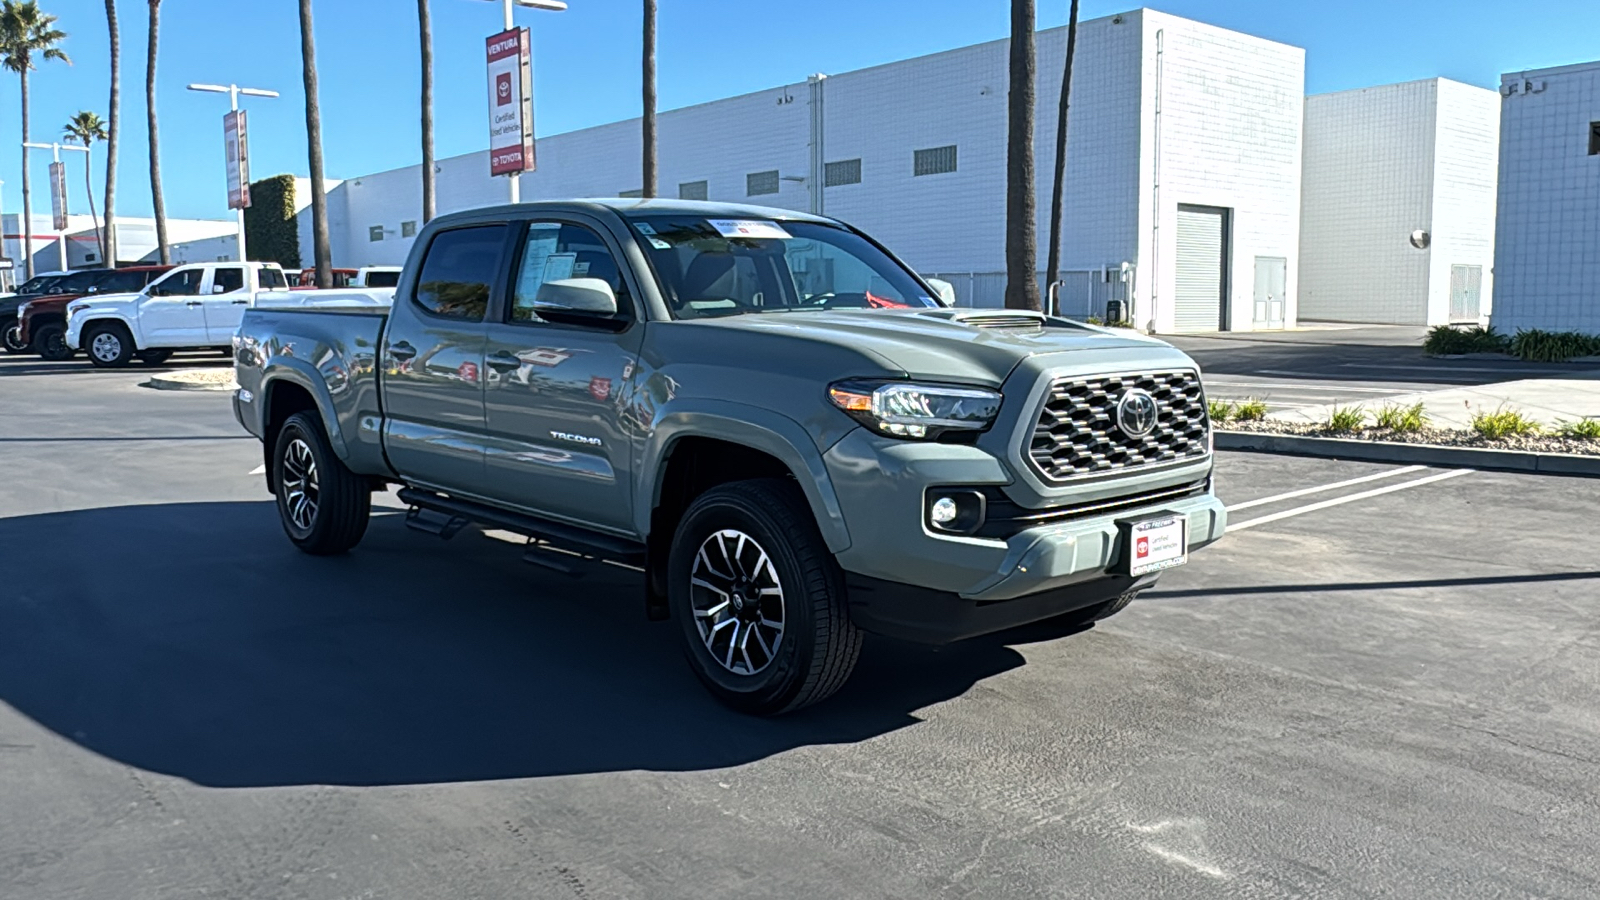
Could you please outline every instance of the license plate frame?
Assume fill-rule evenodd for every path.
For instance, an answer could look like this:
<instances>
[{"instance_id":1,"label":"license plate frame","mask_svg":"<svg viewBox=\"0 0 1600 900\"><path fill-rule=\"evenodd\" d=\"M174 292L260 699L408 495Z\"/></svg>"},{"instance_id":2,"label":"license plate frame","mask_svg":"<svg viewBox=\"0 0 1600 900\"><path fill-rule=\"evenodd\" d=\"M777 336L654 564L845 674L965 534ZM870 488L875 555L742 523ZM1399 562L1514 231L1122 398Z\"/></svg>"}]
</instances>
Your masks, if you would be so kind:
<instances>
[{"instance_id":1,"label":"license plate frame","mask_svg":"<svg viewBox=\"0 0 1600 900\"><path fill-rule=\"evenodd\" d=\"M1139 576L1162 571L1186 564L1189 556L1189 529L1188 515L1172 512L1161 512L1117 521L1121 549L1119 571L1124 575ZM1176 549L1173 548L1173 535L1176 534ZM1141 549L1140 540L1146 542Z\"/></svg>"}]
</instances>

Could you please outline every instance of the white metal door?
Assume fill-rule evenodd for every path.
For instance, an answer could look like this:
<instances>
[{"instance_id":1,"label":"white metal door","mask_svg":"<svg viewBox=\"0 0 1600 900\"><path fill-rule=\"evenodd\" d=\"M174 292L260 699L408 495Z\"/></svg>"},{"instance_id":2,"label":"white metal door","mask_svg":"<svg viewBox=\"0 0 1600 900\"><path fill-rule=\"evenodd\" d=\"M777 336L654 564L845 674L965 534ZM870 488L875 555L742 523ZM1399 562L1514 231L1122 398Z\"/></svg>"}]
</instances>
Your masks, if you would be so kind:
<instances>
[{"instance_id":1,"label":"white metal door","mask_svg":"<svg viewBox=\"0 0 1600 900\"><path fill-rule=\"evenodd\" d=\"M1450 307L1449 314L1451 322L1479 321L1481 312L1481 265L1451 265L1450 280Z\"/></svg>"},{"instance_id":2,"label":"white metal door","mask_svg":"<svg viewBox=\"0 0 1600 900\"><path fill-rule=\"evenodd\" d=\"M1286 259L1274 257L1255 257L1254 305L1253 324L1256 329L1280 329L1284 328L1286 280Z\"/></svg>"},{"instance_id":3,"label":"white metal door","mask_svg":"<svg viewBox=\"0 0 1600 900\"><path fill-rule=\"evenodd\" d=\"M1225 288L1226 210L1219 208L1179 206L1177 213L1176 240L1175 330L1181 332L1216 331L1223 327L1223 304Z\"/></svg>"}]
</instances>

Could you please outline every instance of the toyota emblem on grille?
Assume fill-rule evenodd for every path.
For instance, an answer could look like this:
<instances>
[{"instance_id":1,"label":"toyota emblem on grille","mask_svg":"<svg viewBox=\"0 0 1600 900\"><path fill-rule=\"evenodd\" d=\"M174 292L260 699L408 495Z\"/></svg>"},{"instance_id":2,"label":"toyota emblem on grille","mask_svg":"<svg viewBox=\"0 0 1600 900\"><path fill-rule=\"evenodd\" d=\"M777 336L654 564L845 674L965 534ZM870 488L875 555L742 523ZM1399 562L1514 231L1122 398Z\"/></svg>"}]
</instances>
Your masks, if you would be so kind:
<instances>
[{"instance_id":1,"label":"toyota emblem on grille","mask_svg":"<svg viewBox=\"0 0 1600 900\"><path fill-rule=\"evenodd\" d=\"M1155 398L1149 393L1141 389L1134 388L1126 391L1119 400L1116 409L1116 421L1119 428L1131 438L1142 438L1150 434L1157 424L1158 408Z\"/></svg>"}]
</instances>

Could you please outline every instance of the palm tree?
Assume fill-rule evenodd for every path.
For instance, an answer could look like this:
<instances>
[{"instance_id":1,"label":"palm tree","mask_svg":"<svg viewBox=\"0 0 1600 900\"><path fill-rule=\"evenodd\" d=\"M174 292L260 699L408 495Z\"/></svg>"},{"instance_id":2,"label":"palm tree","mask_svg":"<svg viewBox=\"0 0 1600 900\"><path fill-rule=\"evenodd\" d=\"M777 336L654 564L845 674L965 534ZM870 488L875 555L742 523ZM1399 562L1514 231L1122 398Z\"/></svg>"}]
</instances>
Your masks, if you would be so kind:
<instances>
[{"instance_id":1,"label":"palm tree","mask_svg":"<svg viewBox=\"0 0 1600 900\"><path fill-rule=\"evenodd\" d=\"M159 5L162 0L148 0L149 18L146 79L147 125L152 202L159 250L159 262L164 265L171 265L171 254L168 239L159 164L159 147L156 105L156 77L159 25Z\"/></svg>"},{"instance_id":2,"label":"palm tree","mask_svg":"<svg viewBox=\"0 0 1600 900\"><path fill-rule=\"evenodd\" d=\"M418 0L418 11L421 55L421 85L422 175L422 221L426 224L435 214L435 190L433 112L433 77L430 0Z\"/></svg>"},{"instance_id":3,"label":"palm tree","mask_svg":"<svg viewBox=\"0 0 1600 900\"><path fill-rule=\"evenodd\" d=\"M657 196L656 79L656 0L643 0L642 100L643 108L641 128L642 134L642 196L648 198Z\"/></svg>"},{"instance_id":4,"label":"palm tree","mask_svg":"<svg viewBox=\"0 0 1600 900\"><path fill-rule=\"evenodd\" d=\"M91 168L92 142L107 140L108 135L104 124L98 114L85 110L74 115L63 128L63 140L68 143L81 143L86 149L84 160L86 189L92 218L96 229L97 245L103 265L111 263L106 255L104 242L100 240L100 226L93 195Z\"/></svg>"},{"instance_id":5,"label":"palm tree","mask_svg":"<svg viewBox=\"0 0 1600 900\"><path fill-rule=\"evenodd\" d=\"M317 287L326 289L332 287L331 254L323 172L323 162L311 0L299 0L299 10L308 142L308 156L312 196L314 254Z\"/></svg>"},{"instance_id":6,"label":"palm tree","mask_svg":"<svg viewBox=\"0 0 1600 900\"><path fill-rule=\"evenodd\" d=\"M59 60L70 65L70 59L57 45L67 37L66 33L54 27L57 17L41 12L35 0L5 0L0 6L0 65L19 74L21 90L21 130L23 143L30 139L30 111L28 73L35 68L35 57ZM32 278L31 192L28 177L29 150L25 145L22 150L23 172L22 182L24 245L22 253L26 278Z\"/></svg>"},{"instance_id":7,"label":"palm tree","mask_svg":"<svg viewBox=\"0 0 1600 900\"><path fill-rule=\"evenodd\" d=\"M1040 310L1040 303L1036 272L1037 252L1033 141L1036 67L1034 32L1036 17L1034 0L1011 0L1011 27L1009 66L1006 203L1006 271L1005 304L1006 308Z\"/></svg>"},{"instance_id":8,"label":"palm tree","mask_svg":"<svg viewBox=\"0 0 1600 900\"><path fill-rule=\"evenodd\" d=\"M120 37L115 0L105 0L107 20L110 39L110 90L107 129L107 153L104 207L103 244L105 265L114 267L117 261L114 222L116 176L118 163L120 98Z\"/></svg>"},{"instance_id":9,"label":"palm tree","mask_svg":"<svg viewBox=\"0 0 1600 900\"><path fill-rule=\"evenodd\" d=\"M1079 9L1079 0L1071 0L1070 6L1064 69L1058 109L1055 164L1051 211L1046 286L1053 285L1057 282L1060 259L1061 226L1067 143L1067 129L1070 91Z\"/></svg>"}]
</instances>

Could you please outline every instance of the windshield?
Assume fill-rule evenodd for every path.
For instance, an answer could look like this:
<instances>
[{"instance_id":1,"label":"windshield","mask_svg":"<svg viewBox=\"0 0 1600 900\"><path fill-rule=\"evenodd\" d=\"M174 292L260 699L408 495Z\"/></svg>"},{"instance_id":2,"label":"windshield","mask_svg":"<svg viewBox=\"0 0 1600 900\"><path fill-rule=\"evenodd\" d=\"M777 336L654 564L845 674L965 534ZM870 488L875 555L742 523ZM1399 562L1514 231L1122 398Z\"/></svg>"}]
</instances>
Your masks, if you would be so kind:
<instances>
[{"instance_id":1,"label":"windshield","mask_svg":"<svg viewBox=\"0 0 1600 900\"><path fill-rule=\"evenodd\" d=\"M43 294L52 288L63 276L55 275L49 276L38 276L28 280L24 284L17 288L17 294Z\"/></svg>"},{"instance_id":2,"label":"windshield","mask_svg":"<svg viewBox=\"0 0 1600 900\"><path fill-rule=\"evenodd\" d=\"M77 272L62 276L60 280L49 289L53 293L62 293L79 294L88 293L90 289L96 287L101 278L106 274L103 270Z\"/></svg>"},{"instance_id":3,"label":"windshield","mask_svg":"<svg viewBox=\"0 0 1600 900\"><path fill-rule=\"evenodd\" d=\"M132 293L139 292L144 287L152 273L148 270L127 270L104 273L95 284L98 293L106 294L111 293Z\"/></svg>"},{"instance_id":4,"label":"windshield","mask_svg":"<svg viewBox=\"0 0 1600 900\"><path fill-rule=\"evenodd\" d=\"M941 305L918 280L871 242L841 227L818 223L744 219L717 219L686 215L636 215L629 218L654 268L673 317L683 319L782 311L930 307Z\"/></svg>"}]
</instances>

